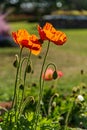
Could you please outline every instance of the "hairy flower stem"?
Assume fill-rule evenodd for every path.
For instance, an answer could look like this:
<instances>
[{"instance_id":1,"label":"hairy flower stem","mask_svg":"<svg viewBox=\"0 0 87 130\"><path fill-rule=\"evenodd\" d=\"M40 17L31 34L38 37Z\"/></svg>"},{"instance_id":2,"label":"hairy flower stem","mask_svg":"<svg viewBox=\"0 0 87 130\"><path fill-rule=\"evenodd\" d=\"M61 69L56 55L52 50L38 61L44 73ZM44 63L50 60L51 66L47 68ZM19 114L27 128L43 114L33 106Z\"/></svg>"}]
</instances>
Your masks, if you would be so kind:
<instances>
[{"instance_id":1,"label":"hairy flower stem","mask_svg":"<svg viewBox=\"0 0 87 130\"><path fill-rule=\"evenodd\" d=\"M25 90L25 86L26 78L27 71L27 67L29 63L31 54L31 50L30 52L27 60L27 62L24 74L24 88L22 92L22 96L19 109L21 109L21 106L23 102Z\"/></svg>"},{"instance_id":2,"label":"hairy flower stem","mask_svg":"<svg viewBox=\"0 0 87 130\"><path fill-rule=\"evenodd\" d=\"M48 52L49 51L50 41L48 41L48 44L45 56L43 62L40 74L39 84L40 82L39 88L40 92L39 90L39 98L37 106L36 115L35 129L36 130L38 119L40 112L40 105L42 101L42 92L43 94L42 89L42 75L45 63Z\"/></svg>"},{"instance_id":3,"label":"hairy flower stem","mask_svg":"<svg viewBox=\"0 0 87 130\"><path fill-rule=\"evenodd\" d=\"M44 73L45 75L46 71L51 64L54 68L56 72L57 69L56 68L56 65L53 63L49 63L46 67ZM44 79L42 82L42 93L43 91L44 83ZM43 95L42 96L43 98Z\"/></svg>"},{"instance_id":4,"label":"hairy flower stem","mask_svg":"<svg viewBox=\"0 0 87 130\"><path fill-rule=\"evenodd\" d=\"M24 57L21 62L20 67L20 74L19 75L21 81L21 78L22 66L24 62L24 61L28 59L28 57Z\"/></svg>"},{"instance_id":5,"label":"hairy flower stem","mask_svg":"<svg viewBox=\"0 0 87 130\"><path fill-rule=\"evenodd\" d=\"M12 108L16 108L15 109L15 121L16 119L16 115L17 103L16 105L17 101L17 88L18 78L20 66L21 58L23 48L21 48L19 56L19 62L17 68L16 75L15 84L14 91L14 95L12 103ZM16 107L14 107L14 106L15 106Z\"/></svg>"},{"instance_id":6,"label":"hairy flower stem","mask_svg":"<svg viewBox=\"0 0 87 130\"><path fill-rule=\"evenodd\" d=\"M16 75L15 84L14 91L14 95L12 105L12 109L14 106L17 94L17 88L18 76L20 65L22 52L23 48L21 48L19 56L19 62L17 68Z\"/></svg>"},{"instance_id":7,"label":"hairy flower stem","mask_svg":"<svg viewBox=\"0 0 87 130\"><path fill-rule=\"evenodd\" d=\"M52 115L51 114L52 102L55 97L58 97L58 94L56 92L50 99L49 103L48 107L49 105L48 110L48 116Z\"/></svg>"},{"instance_id":8,"label":"hairy flower stem","mask_svg":"<svg viewBox=\"0 0 87 130\"><path fill-rule=\"evenodd\" d=\"M42 89L42 76L43 72L46 59L49 49L50 44L50 40L48 43L47 49L43 62L40 74L40 78L39 83L40 83L40 87L39 100L39 104L41 100L42 102L42 92L43 94Z\"/></svg>"},{"instance_id":9,"label":"hairy flower stem","mask_svg":"<svg viewBox=\"0 0 87 130\"><path fill-rule=\"evenodd\" d=\"M51 64L54 68L56 72L56 67L54 63L49 63L46 67L44 73L45 75L46 71ZM42 98L43 100L43 95L44 83L44 79L42 82L42 89L41 87L42 91L41 89L42 94ZM44 105L43 107L45 115L46 117L47 115Z\"/></svg>"}]
</instances>

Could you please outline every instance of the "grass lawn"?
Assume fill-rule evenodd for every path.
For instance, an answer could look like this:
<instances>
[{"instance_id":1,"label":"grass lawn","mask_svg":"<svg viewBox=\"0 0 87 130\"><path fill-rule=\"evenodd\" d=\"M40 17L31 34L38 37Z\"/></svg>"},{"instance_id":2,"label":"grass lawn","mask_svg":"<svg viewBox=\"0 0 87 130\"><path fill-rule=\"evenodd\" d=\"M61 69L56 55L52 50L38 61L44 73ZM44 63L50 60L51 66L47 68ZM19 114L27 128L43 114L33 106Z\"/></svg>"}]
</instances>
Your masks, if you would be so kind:
<instances>
[{"instance_id":1,"label":"grass lawn","mask_svg":"<svg viewBox=\"0 0 87 130\"><path fill-rule=\"evenodd\" d=\"M87 36L87 29L60 29L66 33L68 39L66 43L62 46L57 46L52 43L50 46L50 48L46 62L47 65L50 61L51 62L55 63L58 69L62 71L64 75L62 78L55 81L45 82L45 87L49 87L53 85L57 88L57 91L60 91L66 93L70 92L72 89L72 87L80 85L81 82L83 82L87 83ZM12 66L13 63L15 58L15 54L18 54L19 52L19 48L0 48L0 100L8 100L12 97L14 86L14 82L16 69ZM31 85L29 84L36 83L38 87L38 80L41 66L45 52L46 48L46 43L44 44L41 52L40 55L42 57L40 60L39 56L33 56L32 54L32 63L34 71L34 73L30 76L28 76L28 87ZM32 33L37 34L37 29L36 31L37 23L19 22L15 22L17 23L10 23L11 27L11 31L14 31L21 28L25 28L26 29L32 34ZM25 50L24 54L25 56L28 54L28 50ZM80 74L81 70L85 71L83 75Z\"/></svg>"}]
</instances>

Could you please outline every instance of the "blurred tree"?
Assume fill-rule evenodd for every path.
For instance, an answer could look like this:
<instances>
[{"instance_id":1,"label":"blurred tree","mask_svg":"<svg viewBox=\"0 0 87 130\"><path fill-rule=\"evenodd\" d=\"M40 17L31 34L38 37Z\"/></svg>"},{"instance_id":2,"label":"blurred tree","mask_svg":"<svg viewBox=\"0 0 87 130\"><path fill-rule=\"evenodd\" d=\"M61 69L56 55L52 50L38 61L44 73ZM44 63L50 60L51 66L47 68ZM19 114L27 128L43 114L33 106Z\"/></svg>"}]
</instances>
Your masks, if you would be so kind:
<instances>
[{"instance_id":1,"label":"blurred tree","mask_svg":"<svg viewBox=\"0 0 87 130\"><path fill-rule=\"evenodd\" d=\"M62 8L64 9L68 9L73 10L71 9L83 10L83 9L87 10L87 0L82 1L84 0L59 0L57 1L61 1L63 4Z\"/></svg>"},{"instance_id":2,"label":"blurred tree","mask_svg":"<svg viewBox=\"0 0 87 130\"><path fill-rule=\"evenodd\" d=\"M63 8L67 9L71 9L72 3L71 5L71 0L62 0L63 4Z\"/></svg>"},{"instance_id":3,"label":"blurred tree","mask_svg":"<svg viewBox=\"0 0 87 130\"><path fill-rule=\"evenodd\" d=\"M72 5L74 5L74 8L78 10L82 10L83 9L87 10L87 0L83 0L85 1L81 0L77 1L79 0L71 0Z\"/></svg>"},{"instance_id":4,"label":"blurred tree","mask_svg":"<svg viewBox=\"0 0 87 130\"><path fill-rule=\"evenodd\" d=\"M87 9L87 0L84 0L84 3L83 0L4 0L2 1L0 0L0 9L4 8L2 9L5 11L9 8L11 8L9 7L15 8L15 12L17 13L24 12L22 11L21 10L20 5L23 3L29 2L34 3L32 2L36 2L36 4L34 8L35 8L34 12L33 13L38 14L41 13L37 11L39 10L43 10L43 8L40 3L46 3L47 2L49 6L46 8L45 9L45 14L47 12L51 12L57 9L64 9L68 10L77 9L78 10ZM27 7L30 6L28 3ZM4 6L3 4L4 2Z\"/></svg>"}]
</instances>

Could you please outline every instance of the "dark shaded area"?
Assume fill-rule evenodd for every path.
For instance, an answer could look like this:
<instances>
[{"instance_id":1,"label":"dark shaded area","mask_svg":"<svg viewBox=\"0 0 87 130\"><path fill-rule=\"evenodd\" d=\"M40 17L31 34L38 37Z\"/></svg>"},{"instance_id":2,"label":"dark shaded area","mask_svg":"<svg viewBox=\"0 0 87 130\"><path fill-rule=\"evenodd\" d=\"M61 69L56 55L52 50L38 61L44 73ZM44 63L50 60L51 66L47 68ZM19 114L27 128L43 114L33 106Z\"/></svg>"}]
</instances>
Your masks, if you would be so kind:
<instances>
[{"instance_id":1,"label":"dark shaded area","mask_svg":"<svg viewBox=\"0 0 87 130\"><path fill-rule=\"evenodd\" d=\"M10 36L7 36L7 37L4 36L2 38L0 38L0 47L17 47L17 46L11 38ZM1 36L0 36L1 37Z\"/></svg>"},{"instance_id":2,"label":"dark shaded area","mask_svg":"<svg viewBox=\"0 0 87 130\"><path fill-rule=\"evenodd\" d=\"M55 28L87 28L87 16L73 16L59 15L47 15L43 16L41 20L39 22L42 27L46 22L49 22L53 24Z\"/></svg>"}]
</instances>

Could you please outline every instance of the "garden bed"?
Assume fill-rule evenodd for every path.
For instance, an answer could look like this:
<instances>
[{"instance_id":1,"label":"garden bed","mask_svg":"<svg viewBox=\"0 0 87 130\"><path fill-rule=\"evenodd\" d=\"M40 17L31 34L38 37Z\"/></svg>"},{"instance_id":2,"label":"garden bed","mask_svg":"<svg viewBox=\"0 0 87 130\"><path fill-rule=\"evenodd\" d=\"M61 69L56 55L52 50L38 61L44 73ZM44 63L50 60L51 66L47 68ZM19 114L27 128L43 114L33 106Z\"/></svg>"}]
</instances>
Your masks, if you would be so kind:
<instances>
[{"instance_id":1,"label":"garden bed","mask_svg":"<svg viewBox=\"0 0 87 130\"><path fill-rule=\"evenodd\" d=\"M9 112L7 109L5 114L1 116L2 122L0 122L0 129L5 130L34 130L36 126L38 128L35 130L53 130L51 129L58 130L86 130L87 128L87 101L86 103L87 97L87 75L85 69L86 71L86 59L87 59L85 54L87 53L86 48L87 48L86 39L85 35L87 34L86 30L81 29L81 33L80 30L67 30L68 42L71 44L67 44L63 45L66 47L60 46L58 47L51 43L50 48L50 50L46 60L47 61L46 65L51 59L51 63L56 63L57 67L58 65L58 70L61 69L64 73L64 75L65 76L60 79L55 75L56 73L55 72L52 80L52 75L48 76L48 78L51 78L51 81L45 81L43 94L43 103L41 100L39 107L42 109L37 109L38 97L39 85L36 79L38 78L39 73L46 51L47 41L46 43L46 47L44 43L43 45L43 49L41 50L45 50L37 57L32 55L30 64L27 64L29 49L28 50L24 48L23 47L24 52L21 57L21 62L19 62L20 54L19 56L18 50L20 49L16 48L7 49L5 48L1 49L0 53L1 55L1 76L1 87L0 89L1 95L0 99L1 97L3 100L7 99L6 95L7 93L11 93L11 97L8 101L13 99L12 96L12 92L14 80L14 70L18 69L18 64L21 63L20 67L23 67L19 69L24 73L19 73L17 80L16 98L19 99L16 103L17 103L16 107L14 106ZM25 78L23 77L27 74L26 85L26 87L23 85ZM29 28L31 27L30 23L26 28L31 29L32 32L34 28L35 27ZM24 26L23 23L17 23L17 25L18 29L20 25ZM25 92L24 96L23 101L21 99L23 91L24 92ZM13 63L14 56L16 54L18 54L15 58L15 61ZM26 71L26 64L30 68L27 68L28 71ZM6 101L6 106L8 110L8 105ZM10 65L11 61L12 62L14 66ZM79 73L79 70L81 70L81 73ZM7 74L6 78L5 79L6 72ZM37 110L41 110L40 113ZM4 86L4 90L3 91L3 86ZM38 112L38 116L37 117L37 112ZM66 71L64 72L64 68ZM56 80L53 79L57 78ZM66 92L64 90L65 88ZM71 91L68 90L71 89ZM35 26L36 28L36 23ZM31 70L33 69L34 71ZM13 73L8 73L11 72ZM67 77L68 74L68 79ZM65 77L66 79L63 78ZM59 91L61 90L62 92ZM20 102L22 101L23 103ZM14 104L15 106L15 101Z\"/></svg>"}]
</instances>

